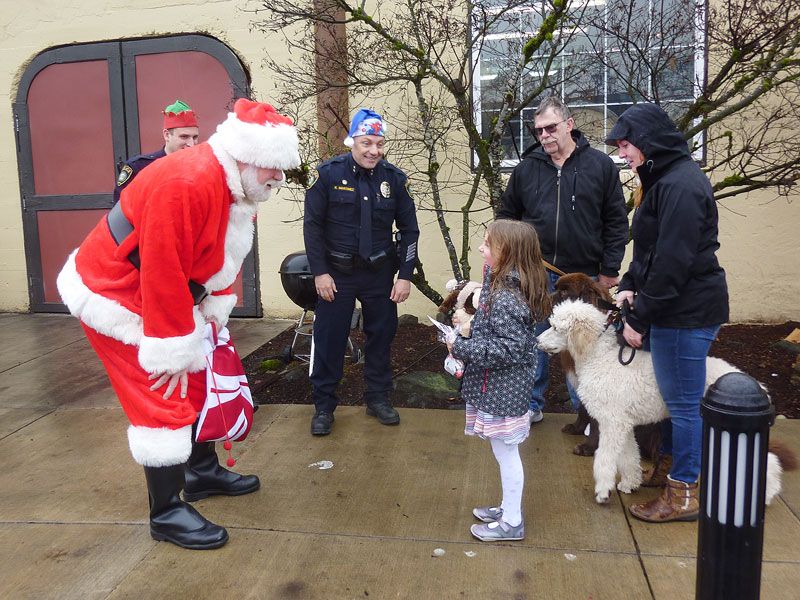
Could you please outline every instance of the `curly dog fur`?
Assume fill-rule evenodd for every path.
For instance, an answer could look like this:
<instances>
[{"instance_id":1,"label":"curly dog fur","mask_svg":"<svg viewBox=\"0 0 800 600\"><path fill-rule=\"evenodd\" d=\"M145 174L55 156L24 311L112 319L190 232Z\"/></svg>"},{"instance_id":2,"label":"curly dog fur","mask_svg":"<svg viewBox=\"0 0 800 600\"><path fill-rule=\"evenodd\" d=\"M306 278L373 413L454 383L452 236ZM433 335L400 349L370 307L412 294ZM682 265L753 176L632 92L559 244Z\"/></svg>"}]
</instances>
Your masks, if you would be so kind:
<instances>
[{"instance_id":1,"label":"curly dog fur","mask_svg":"<svg viewBox=\"0 0 800 600\"><path fill-rule=\"evenodd\" d=\"M574 360L577 379L577 391L588 412L599 424L599 444L594 459L595 498L598 503L608 503L618 471L622 478L616 487L622 492L629 493L637 489L642 482L639 447L634 436L634 426L656 423L670 416L657 386L650 353L638 352L633 362L626 367L617 360L618 345L613 331L606 331L606 313L581 300L566 300L554 307L550 321L552 327L539 336L540 349L552 354L567 350ZM780 491L781 459L774 453L769 456L767 475L767 503ZM707 362L706 388L724 374L739 370L720 358L708 357Z\"/></svg>"},{"instance_id":2,"label":"curly dog fur","mask_svg":"<svg viewBox=\"0 0 800 600\"><path fill-rule=\"evenodd\" d=\"M590 277L582 273L572 273L561 276L557 281L552 299L554 306L566 300L582 300L603 311L607 310L613 300L608 290ZM589 429L587 439L573 447L573 453L580 456L593 456L599 444L599 427L597 421L590 416L584 406L580 404L575 422L564 425L561 432L572 435L584 435L588 425ZM661 434L659 424L638 425L635 430L636 439L643 456L654 460L660 446ZM573 385L577 387L574 371L574 363L569 353L565 351L558 354L563 372Z\"/></svg>"}]
</instances>

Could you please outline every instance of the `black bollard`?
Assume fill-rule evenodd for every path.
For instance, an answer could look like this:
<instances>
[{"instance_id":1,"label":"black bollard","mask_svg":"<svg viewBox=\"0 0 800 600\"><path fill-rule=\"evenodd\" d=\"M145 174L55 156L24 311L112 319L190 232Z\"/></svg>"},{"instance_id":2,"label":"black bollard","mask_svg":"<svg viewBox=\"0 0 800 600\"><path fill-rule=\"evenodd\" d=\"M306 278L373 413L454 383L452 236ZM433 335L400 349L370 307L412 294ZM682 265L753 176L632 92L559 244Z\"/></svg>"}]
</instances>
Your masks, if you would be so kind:
<instances>
[{"instance_id":1,"label":"black bollard","mask_svg":"<svg viewBox=\"0 0 800 600\"><path fill-rule=\"evenodd\" d=\"M708 600L719 599L755 600L759 598L763 542L766 478L769 429L774 420L774 409L768 396L755 379L742 373L729 373L719 378L709 389L701 405L703 421L703 439L696 583L696 599Z\"/></svg>"}]
</instances>

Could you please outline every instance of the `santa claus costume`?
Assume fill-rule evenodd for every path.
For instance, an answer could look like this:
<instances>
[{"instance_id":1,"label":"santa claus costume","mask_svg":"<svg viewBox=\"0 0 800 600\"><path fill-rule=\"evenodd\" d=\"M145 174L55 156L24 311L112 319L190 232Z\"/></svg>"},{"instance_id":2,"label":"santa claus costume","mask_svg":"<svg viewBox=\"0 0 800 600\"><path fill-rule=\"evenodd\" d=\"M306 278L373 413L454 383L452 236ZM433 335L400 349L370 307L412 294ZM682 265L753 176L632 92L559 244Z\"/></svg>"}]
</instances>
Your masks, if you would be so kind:
<instances>
[{"instance_id":1,"label":"santa claus costume","mask_svg":"<svg viewBox=\"0 0 800 600\"><path fill-rule=\"evenodd\" d=\"M72 314L80 319L90 342L104 365L129 422L128 441L134 459L144 466L150 494L151 535L185 547L202 549L222 546L228 539L226 530L208 521L178 497L182 488L188 502L214 494L237 495L258 490L259 478L235 474L219 466L213 443L199 444L193 441L192 427L206 398L204 341L210 321L225 325L237 299L230 289L252 244L257 203L245 195L240 166L285 170L299 165L297 132L290 119L276 112L270 105L240 99L207 142L169 155L148 166L122 193L114 221L123 216L133 230L121 240L106 216L69 257L57 280L59 293ZM185 398L177 391L165 400L163 389L151 390L154 375L169 375L188 372L188 390ZM209 293L201 300L198 289Z\"/></svg>"}]
</instances>

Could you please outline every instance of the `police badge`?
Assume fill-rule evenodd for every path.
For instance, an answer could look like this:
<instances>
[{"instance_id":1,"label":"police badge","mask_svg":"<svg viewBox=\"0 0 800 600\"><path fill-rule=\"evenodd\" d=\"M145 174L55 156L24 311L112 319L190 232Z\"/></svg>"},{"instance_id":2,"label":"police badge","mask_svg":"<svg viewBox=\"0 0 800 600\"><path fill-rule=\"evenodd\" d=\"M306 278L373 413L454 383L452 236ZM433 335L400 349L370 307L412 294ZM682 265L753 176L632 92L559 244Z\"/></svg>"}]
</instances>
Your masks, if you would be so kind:
<instances>
[{"instance_id":1,"label":"police badge","mask_svg":"<svg viewBox=\"0 0 800 600\"><path fill-rule=\"evenodd\" d=\"M388 199L391 195L391 190L390 186L387 181L383 181L380 185L380 192L383 197Z\"/></svg>"},{"instance_id":2,"label":"police badge","mask_svg":"<svg viewBox=\"0 0 800 600\"><path fill-rule=\"evenodd\" d=\"M118 176L117 182L117 186L121 186L125 184L129 180L133 173L132 168L126 164L122 168Z\"/></svg>"}]
</instances>

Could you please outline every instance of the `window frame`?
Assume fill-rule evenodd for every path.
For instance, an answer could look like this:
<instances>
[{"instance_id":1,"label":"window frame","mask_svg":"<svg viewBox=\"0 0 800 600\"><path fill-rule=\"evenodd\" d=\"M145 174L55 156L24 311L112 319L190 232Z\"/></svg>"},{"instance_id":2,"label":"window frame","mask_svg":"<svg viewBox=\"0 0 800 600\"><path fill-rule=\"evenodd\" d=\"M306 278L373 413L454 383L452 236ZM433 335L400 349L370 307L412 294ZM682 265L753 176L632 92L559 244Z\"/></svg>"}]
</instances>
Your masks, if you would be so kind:
<instances>
[{"instance_id":1,"label":"window frame","mask_svg":"<svg viewBox=\"0 0 800 600\"><path fill-rule=\"evenodd\" d=\"M669 102L690 102L696 100L700 95L707 82L707 36L706 31L707 3L695 0L693 39L694 48L692 93L693 99L671 100ZM481 75L481 53L484 41L499 39L518 38L524 34L518 32L504 31L485 35L480 43L473 43L471 51L473 115L483 135L484 113L482 105L482 82L496 79L498 75ZM635 102L609 102L609 68L601 63L603 71L603 102L566 103L570 110L602 108L602 118L605 136L609 130L609 106L634 105ZM519 110L518 127L515 137L520 143L515 145L520 156L535 143L535 140L524 146L526 135L524 129L526 123L531 124L524 117L526 111L531 112L535 110L536 105L530 105ZM694 149L692 156L697 161L703 163L706 157L705 136L701 131L692 140ZM592 146L609 154L618 166L627 169L627 164L616 156L614 147L603 144ZM520 158L505 158L501 159L501 172L510 172L520 162ZM561 52L559 56L559 71L563 75L567 58L578 54ZM602 4L608 13L608 0L585 0L584 6ZM533 8L527 5L512 8L507 12L534 12ZM560 98L564 99L565 93L563 76L557 84ZM471 31L473 41L481 37L473 27ZM691 48L690 44L682 46L675 44L673 48ZM473 170L477 163L477 156L473 152ZM535 3L542 7L547 4L543 0ZM654 0L648 0L648 8L652 8ZM607 35L603 42L607 51ZM580 129L580 123L576 123L576 129ZM648 90L653 89L648 81ZM695 119L695 124L699 123L701 119Z\"/></svg>"}]
</instances>

